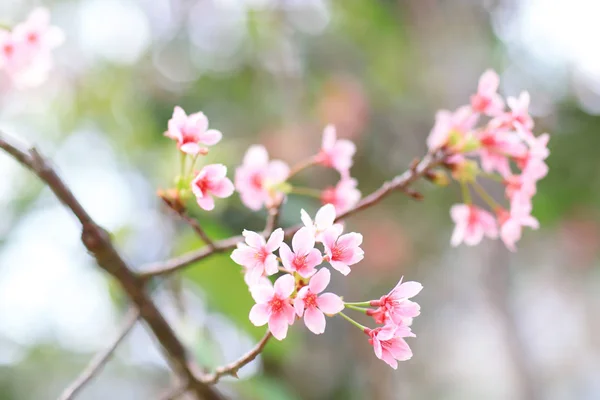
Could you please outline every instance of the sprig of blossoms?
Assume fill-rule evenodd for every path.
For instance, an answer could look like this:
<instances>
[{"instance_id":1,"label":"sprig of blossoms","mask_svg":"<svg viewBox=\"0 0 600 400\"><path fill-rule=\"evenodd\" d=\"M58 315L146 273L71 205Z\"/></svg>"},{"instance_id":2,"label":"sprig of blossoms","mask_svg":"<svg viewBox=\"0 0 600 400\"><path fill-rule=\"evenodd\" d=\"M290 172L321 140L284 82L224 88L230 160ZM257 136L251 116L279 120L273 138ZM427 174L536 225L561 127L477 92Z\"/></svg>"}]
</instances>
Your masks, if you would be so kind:
<instances>
[{"instance_id":1,"label":"sprig of blossoms","mask_svg":"<svg viewBox=\"0 0 600 400\"><path fill-rule=\"evenodd\" d=\"M516 250L515 244L521 237L523 227L538 228L540 223L531 215L532 199L536 192L537 182L549 173L545 160L549 154L548 147L549 135L545 133L536 137L533 132L534 123L529 113L530 95L523 91L518 98L508 97L506 103L498 93L499 77L494 71L488 70L480 78L477 93L472 96L470 104L460 107L454 112L444 110L437 112L436 121L427 141L430 151L444 150L448 155L445 165L462 187L463 203L451 207L451 216L456 226L450 243L454 246L464 243L471 246L479 243L485 235L490 238L499 237L512 252ZM490 196L478 181L485 178L498 181L504 186L508 207L503 206ZM489 211L472 203L471 190L475 192L487 206ZM484 124L476 125L483 118L487 118Z\"/></svg>"},{"instance_id":2,"label":"sprig of blossoms","mask_svg":"<svg viewBox=\"0 0 600 400\"><path fill-rule=\"evenodd\" d=\"M55 48L62 44L64 40L64 35L61 29L50 24L50 13L46 8L40 7L33 10L23 22L19 23L9 30L0 28L0 73L10 84L19 89L41 85L46 80L53 65L52 52Z\"/></svg>"}]
</instances>

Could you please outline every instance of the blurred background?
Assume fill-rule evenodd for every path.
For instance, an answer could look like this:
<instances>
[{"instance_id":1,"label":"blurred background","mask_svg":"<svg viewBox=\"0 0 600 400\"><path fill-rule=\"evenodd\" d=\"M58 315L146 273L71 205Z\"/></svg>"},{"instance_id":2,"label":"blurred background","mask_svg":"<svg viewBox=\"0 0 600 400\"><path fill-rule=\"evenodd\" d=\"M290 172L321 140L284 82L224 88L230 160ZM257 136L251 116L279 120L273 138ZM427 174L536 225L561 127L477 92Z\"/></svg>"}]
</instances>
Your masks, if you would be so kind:
<instances>
[{"instance_id":1,"label":"blurred background","mask_svg":"<svg viewBox=\"0 0 600 400\"><path fill-rule=\"evenodd\" d=\"M240 381L224 380L219 387L233 398L278 400L307 399L600 399L600 271L598 267L600 183L599 128L600 101L599 2L588 0L403 0L10 0L0 2L0 21L10 25L22 20L35 5L50 7L54 24L65 30L67 41L56 52L52 78L38 89L0 92L0 128L37 145L48 155L92 216L113 233L117 245L132 265L138 266L197 248L201 242L160 204L155 190L170 186L179 166L174 143L162 136L174 106L207 113L212 127L222 131L225 139L211 150L206 162L224 162L232 174L249 144L264 143L271 155L293 164L318 150L324 124L335 123L339 136L353 139L359 148L352 173L365 195L425 152L425 142L437 110L466 104L482 71L492 66L501 74L501 93L515 96L523 89L531 91L537 133L551 132L550 175L540 183L533 209L543 228L526 232L515 255L498 242L488 241L475 248L451 248L449 206L460 199L457 187L439 188L420 184L426 200L418 203L399 193L349 221L349 228L364 233L365 258L346 280L334 272L331 289L353 302L386 294L401 276L422 282L425 288L417 298L423 313L414 321L413 358L394 371L375 357L365 335L339 318L329 319L326 333L317 337L296 323L286 341L270 343L265 354L240 372ZM127 303L117 286L97 268L80 243L77 222L37 180L8 157L0 153L0 399L53 399L75 378L95 352L107 345L117 334ZM181 281L182 295L175 299L167 284L156 291L154 297L188 347L203 365L218 365L234 359L249 349L265 330L251 325L247 318L252 302L237 266L225 254L187 268ZM103 371L82 393L80 399L154 399L171 386L170 372L152 337L138 324ZM214 239L264 227L264 213L250 213L234 194L210 213L191 208ZM291 196L283 211L282 225L297 224L301 207L313 213L319 205L312 199ZM300 174L297 182L320 188L336 183L337 175L320 169Z\"/></svg>"}]
</instances>

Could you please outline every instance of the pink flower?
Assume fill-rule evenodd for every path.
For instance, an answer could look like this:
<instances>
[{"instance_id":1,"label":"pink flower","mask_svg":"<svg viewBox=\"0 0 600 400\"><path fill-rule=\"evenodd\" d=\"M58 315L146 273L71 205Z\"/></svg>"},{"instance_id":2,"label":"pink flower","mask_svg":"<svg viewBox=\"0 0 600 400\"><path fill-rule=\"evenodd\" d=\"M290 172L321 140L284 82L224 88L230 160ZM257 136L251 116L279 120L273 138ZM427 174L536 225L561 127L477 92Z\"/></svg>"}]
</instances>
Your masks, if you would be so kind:
<instances>
[{"instance_id":1,"label":"pink flower","mask_svg":"<svg viewBox=\"0 0 600 400\"><path fill-rule=\"evenodd\" d=\"M490 116L496 116L502 113L504 106L504 102L501 96L497 92L499 84L499 78L495 71L489 69L480 77L479 81L477 94L471 96L471 107L475 112L484 114Z\"/></svg>"},{"instance_id":2,"label":"pink flower","mask_svg":"<svg viewBox=\"0 0 600 400\"><path fill-rule=\"evenodd\" d=\"M296 232L292 239L292 244L293 252L286 243L282 243L279 250L279 254L283 265L288 271L297 273L305 279L313 275L315 271L315 267L321 264L323 260L321 253L318 249L314 248L315 244L315 237L309 228L303 227Z\"/></svg>"},{"instance_id":3,"label":"pink flower","mask_svg":"<svg viewBox=\"0 0 600 400\"><path fill-rule=\"evenodd\" d=\"M349 210L357 204L361 197L360 190L356 189L357 183L356 179L351 178L347 178L339 181L335 187L329 187L324 190L321 195L321 202L324 204L333 204L337 214L341 214Z\"/></svg>"},{"instance_id":4,"label":"pink flower","mask_svg":"<svg viewBox=\"0 0 600 400\"><path fill-rule=\"evenodd\" d=\"M538 181L547 175L548 171L548 167L543 160L535 158L529 158L528 156L525 166L520 175L510 175L504 178L504 183L506 186L506 194L509 199L511 199L518 193L522 193L525 197L530 198L534 196L537 190L536 185Z\"/></svg>"},{"instance_id":5,"label":"pink flower","mask_svg":"<svg viewBox=\"0 0 600 400\"><path fill-rule=\"evenodd\" d=\"M493 215L484 210L472 205L458 204L451 207L450 213L452 218L456 225L451 240L452 246L457 246L464 241L466 245L473 246L479 243L485 235L491 238L497 237L497 230L496 221Z\"/></svg>"},{"instance_id":6,"label":"pink flower","mask_svg":"<svg viewBox=\"0 0 600 400\"><path fill-rule=\"evenodd\" d=\"M412 358L412 351L404 339L406 337L415 337L408 326L389 324L385 326L373 329L366 329L365 331L369 336L369 343L373 345L375 355L396 370L398 365L397 361L405 361Z\"/></svg>"},{"instance_id":7,"label":"pink flower","mask_svg":"<svg viewBox=\"0 0 600 400\"><path fill-rule=\"evenodd\" d=\"M512 97L507 97L507 103L511 110L506 119L512 124L513 128L520 124L524 128L526 132L530 132L533 128L534 124L533 120L529 114L530 95L527 91L523 91L518 98Z\"/></svg>"},{"instance_id":8,"label":"pink flower","mask_svg":"<svg viewBox=\"0 0 600 400\"><path fill-rule=\"evenodd\" d=\"M263 205L270 207L283 201L284 194L278 186L286 180L289 174L289 167L283 162L279 160L275 160L269 161L269 157L266 150L263 146L255 145L249 148L246 153L243 161L243 165L236 169L235 182L235 186L240 195L242 202L249 208L256 211L260 209Z\"/></svg>"},{"instance_id":9,"label":"pink flower","mask_svg":"<svg viewBox=\"0 0 600 400\"><path fill-rule=\"evenodd\" d=\"M291 303L290 297L295 288L295 281L292 275L286 274L277 279L273 287L269 285L257 285L250 288L251 294L256 303L252 308L249 315L250 321L256 326L262 326L268 323L269 329L275 338L282 341L287 335L288 325L292 325L295 319L295 311Z\"/></svg>"},{"instance_id":10,"label":"pink flower","mask_svg":"<svg viewBox=\"0 0 600 400\"><path fill-rule=\"evenodd\" d=\"M201 112L195 113L188 116L180 106L175 106L172 117L168 122L168 130L164 135L177 141L178 148L183 152L191 155L206 154L208 149L200 145L214 145L220 141L222 137L221 132L213 129L208 129L209 123L207 117Z\"/></svg>"},{"instance_id":11,"label":"pink flower","mask_svg":"<svg viewBox=\"0 0 600 400\"><path fill-rule=\"evenodd\" d=\"M234 188L233 183L226 177L227 169L223 164L211 164L202 168L191 183L192 191L196 197L198 205L203 209L209 211L214 209L214 200L212 196L223 198L229 197L233 194Z\"/></svg>"},{"instance_id":12,"label":"pink flower","mask_svg":"<svg viewBox=\"0 0 600 400\"><path fill-rule=\"evenodd\" d=\"M522 227L525 226L535 229L539 229L539 223L537 219L531 215L532 206L531 203L530 198L521 193L517 193L512 197L511 202L510 213L505 210L498 210L498 218L500 226L500 237L510 251L516 251L516 242L522 237Z\"/></svg>"},{"instance_id":13,"label":"pink flower","mask_svg":"<svg viewBox=\"0 0 600 400\"><path fill-rule=\"evenodd\" d=\"M251 285L257 283L263 274L272 275L277 273L279 265L276 256L272 253L279 248L283 241L284 237L283 229L279 228L272 233L267 241L259 234L255 232L244 230L243 235L247 244L239 243L237 248L232 252L231 257L234 262L246 268L247 282Z\"/></svg>"},{"instance_id":14,"label":"pink flower","mask_svg":"<svg viewBox=\"0 0 600 400\"><path fill-rule=\"evenodd\" d=\"M430 133L427 139L427 145L430 151L436 150L448 144L452 134L457 135L460 140L455 145L460 148L466 136L473 128L477 122L478 116L469 106L462 106L453 113L446 110L441 110L436 113L435 124Z\"/></svg>"},{"instance_id":15,"label":"pink flower","mask_svg":"<svg viewBox=\"0 0 600 400\"><path fill-rule=\"evenodd\" d=\"M396 325L402 324L409 325L405 323L420 314L420 305L408 299L416 295L423 289L420 283L411 281L402 283L402 278L389 294L383 296L378 300L371 302L371 305L379 308L376 310L369 310L366 314L376 317L376 322L383 323L389 318ZM377 319L377 315L384 314L386 318Z\"/></svg>"},{"instance_id":16,"label":"pink flower","mask_svg":"<svg viewBox=\"0 0 600 400\"><path fill-rule=\"evenodd\" d=\"M32 56L43 55L49 54L49 52L60 45L64 42L64 35L61 29L55 26L50 26L50 13L46 8L38 7L31 12L25 21L19 24L13 29L13 33L17 41L21 42L26 49L28 49Z\"/></svg>"},{"instance_id":17,"label":"pink flower","mask_svg":"<svg viewBox=\"0 0 600 400\"><path fill-rule=\"evenodd\" d=\"M344 304L340 297L332 293L326 293L319 295L327 286L330 280L330 272L326 268L322 268L311 278L309 284L300 289L294 302L294 306L297 314L301 318L304 312L304 321L309 330L316 334L320 334L325 331L326 323L324 314L336 314L344 309Z\"/></svg>"},{"instance_id":18,"label":"pink flower","mask_svg":"<svg viewBox=\"0 0 600 400\"><path fill-rule=\"evenodd\" d=\"M317 162L327 167L334 168L344 177L349 177L349 171L353 163L352 158L356 150L355 144L348 140L343 139L337 140L336 135L336 128L332 125L327 125L324 130L321 150L317 157Z\"/></svg>"},{"instance_id":19,"label":"pink flower","mask_svg":"<svg viewBox=\"0 0 600 400\"><path fill-rule=\"evenodd\" d=\"M317 211L314 222L304 209L301 209L301 219L306 228L308 228L318 242L322 240L322 234L328 229L333 226L336 217L336 213L335 208L332 204L328 204L322 207Z\"/></svg>"},{"instance_id":20,"label":"pink flower","mask_svg":"<svg viewBox=\"0 0 600 400\"><path fill-rule=\"evenodd\" d=\"M482 147L477 151L481 159L481 165L483 170L488 173L495 171L499 172L503 176L509 176L511 172L509 161L509 157L521 157L527 152L527 148L515 135L510 135L507 131L498 129L486 129L477 136Z\"/></svg>"},{"instance_id":21,"label":"pink flower","mask_svg":"<svg viewBox=\"0 0 600 400\"><path fill-rule=\"evenodd\" d=\"M364 258L364 252L359 246L361 245L363 238L361 234L352 232L341 236L343 228L341 225L334 225L323 233L323 242L326 255L326 260L330 263L332 267L340 272L344 275L348 275L351 270L349 266L357 263Z\"/></svg>"}]
</instances>

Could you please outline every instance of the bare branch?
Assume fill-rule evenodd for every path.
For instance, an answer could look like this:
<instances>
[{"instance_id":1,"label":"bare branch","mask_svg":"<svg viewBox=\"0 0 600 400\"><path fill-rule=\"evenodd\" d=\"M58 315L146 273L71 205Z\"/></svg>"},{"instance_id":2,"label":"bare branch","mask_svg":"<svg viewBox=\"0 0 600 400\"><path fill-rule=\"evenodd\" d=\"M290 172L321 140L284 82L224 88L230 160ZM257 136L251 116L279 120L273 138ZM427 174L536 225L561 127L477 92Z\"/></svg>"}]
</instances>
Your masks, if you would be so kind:
<instances>
[{"instance_id":1,"label":"bare branch","mask_svg":"<svg viewBox=\"0 0 600 400\"><path fill-rule=\"evenodd\" d=\"M112 244L109 233L94 222L69 189L46 160L33 147L26 151L20 149L9 141L5 134L0 131L0 147L33 172L46 184L63 204L70 209L80 222L82 226L82 233L81 240L101 268L113 276L117 280L139 310L141 316L152 331L161 345L175 371L189 386L200 399L221 399L222 397L218 392L198 379L200 375L198 367L193 362L185 348L179 340L170 326L146 292L145 287L145 280L130 270L128 266Z\"/></svg>"},{"instance_id":2,"label":"bare branch","mask_svg":"<svg viewBox=\"0 0 600 400\"><path fill-rule=\"evenodd\" d=\"M203 381L208 384L214 384L218 382L221 377L228 375L233 376L237 378L237 372L243 367L255 359L263 350L269 340L272 336L268 329L266 333L263 337L253 348L236 361L216 369L214 373L207 375L203 378Z\"/></svg>"},{"instance_id":3,"label":"bare branch","mask_svg":"<svg viewBox=\"0 0 600 400\"><path fill-rule=\"evenodd\" d=\"M160 197L167 206L185 222L190 226L203 241L207 245L209 249L214 249L214 244L207 234L203 229L198 221L193 218L186 212L185 208L175 204L171 200L164 196L160 195Z\"/></svg>"},{"instance_id":4,"label":"bare branch","mask_svg":"<svg viewBox=\"0 0 600 400\"><path fill-rule=\"evenodd\" d=\"M135 325L139 317L139 313L137 309L133 307L127 312L124 324L120 330L119 334L113 342L106 348L95 355L85 369L69 387L63 391L58 400L70 400L75 398L76 394L98 374L100 373L116 349Z\"/></svg>"},{"instance_id":5,"label":"bare branch","mask_svg":"<svg viewBox=\"0 0 600 400\"><path fill-rule=\"evenodd\" d=\"M385 183L378 189L369 195L365 197L353 208L337 217L336 222L345 219L361 211L373 206L395 191L403 191L413 198L421 198L409 186L434 168L438 166L444 161L446 155L442 150L435 153L426 155L420 162L413 163L410 168L400 175ZM171 259L165 262L160 262L147 265L142 268L141 276L146 279L156 276L160 276L169 274L186 267L207 257L215 253L221 253L235 248L237 243L245 241L241 235L215 242L213 249L203 248ZM296 225L285 229L285 235L288 237L294 234L302 225ZM274 214L274 218L276 222L278 214Z\"/></svg>"}]
</instances>

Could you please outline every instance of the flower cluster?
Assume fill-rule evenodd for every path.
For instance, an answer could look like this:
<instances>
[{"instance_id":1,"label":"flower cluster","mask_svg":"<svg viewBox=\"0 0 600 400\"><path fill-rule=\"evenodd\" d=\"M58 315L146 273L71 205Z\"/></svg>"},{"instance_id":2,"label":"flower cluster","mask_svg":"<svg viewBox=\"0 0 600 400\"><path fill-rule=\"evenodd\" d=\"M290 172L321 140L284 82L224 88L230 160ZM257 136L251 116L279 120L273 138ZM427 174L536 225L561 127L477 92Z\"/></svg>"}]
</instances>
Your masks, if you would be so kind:
<instances>
[{"instance_id":1,"label":"flower cluster","mask_svg":"<svg viewBox=\"0 0 600 400\"><path fill-rule=\"evenodd\" d=\"M52 50L61 44L64 40L63 32L58 27L50 25L50 14L46 8L36 8L29 15L26 20L18 24L10 30L0 28L0 72L13 85L18 88L22 88L36 86L45 81L53 64L52 57Z\"/></svg>"},{"instance_id":2,"label":"flower cluster","mask_svg":"<svg viewBox=\"0 0 600 400\"><path fill-rule=\"evenodd\" d=\"M180 174L176 179L176 196L178 201L184 198L191 192L195 197L198 204L202 209L209 211L215 208L213 196L223 198L231 196L234 191L234 185L227 177L227 168L221 164L213 164L204 166L201 170L196 171L195 166L199 156L208 154L208 147L217 144L222 138L221 132L213 129L208 129L209 123L207 118L201 111L188 116L181 107L176 106L171 119L168 122L168 129L164 134L177 142L177 146L181 153L181 165Z\"/></svg>"},{"instance_id":3,"label":"flower cluster","mask_svg":"<svg viewBox=\"0 0 600 400\"><path fill-rule=\"evenodd\" d=\"M468 245L478 244L484 236L495 238L499 236L510 250L515 251L515 243L521 238L523 226L538 229L539 223L532 215L532 198L536 192L536 183L549 172L545 160L549 154L548 148L549 134L543 134L536 137L532 131L534 124L528 110L530 99L528 92L524 92L517 98L507 97L508 111L502 97L498 94L499 78L494 71L488 70L480 78L477 93L472 96L470 104L463 106L452 112L444 110L437 113L436 121L427 141L430 151L442 150L447 152L446 166L452 171L452 176L461 184L464 203L455 205L451 209L451 216L456 225L451 240L452 245L456 246L463 242ZM506 209L490 196L478 182L478 178L487 178L499 181L505 188L505 195L510 206ZM471 197L472 188L491 209L488 211L473 204ZM485 124L476 126L480 118L486 118Z\"/></svg>"}]
</instances>

